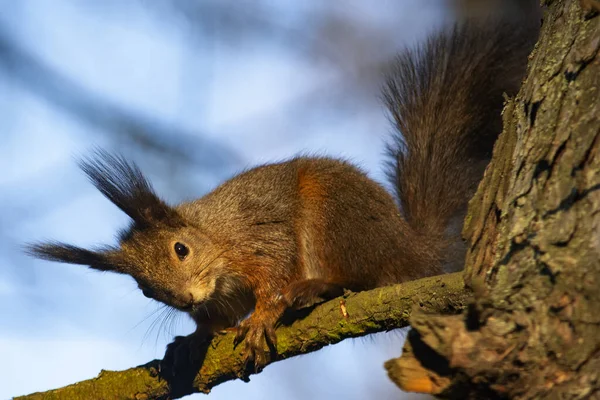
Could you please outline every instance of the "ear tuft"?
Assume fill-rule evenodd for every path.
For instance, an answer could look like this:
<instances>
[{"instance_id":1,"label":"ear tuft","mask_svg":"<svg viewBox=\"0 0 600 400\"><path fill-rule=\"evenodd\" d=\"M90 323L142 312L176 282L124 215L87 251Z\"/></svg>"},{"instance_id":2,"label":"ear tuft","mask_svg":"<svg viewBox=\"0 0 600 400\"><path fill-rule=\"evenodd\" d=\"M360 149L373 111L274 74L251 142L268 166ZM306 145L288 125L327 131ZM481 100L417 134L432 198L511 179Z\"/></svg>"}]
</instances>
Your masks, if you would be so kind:
<instances>
[{"instance_id":1,"label":"ear tuft","mask_svg":"<svg viewBox=\"0 0 600 400\"><path fill-rule=\"evenodd\" d=\"M110 250L94 251L63 243L57 242L50 242L46 243L40 243L30 244L25 246L25 252L34 257L51 261L55 261L73 264L88 265L94 269L106 271L122 272L123 263L119 261L118 251Z\"/></svg>"},{"instance_id":2,"label":"ear tuft","mask_svg":"<svg viewBox=\"0 0 600 400\"><path fill-rule=\"evenodd\" d=\"M165 203L155 194L151 185L134 163L127 162L123 156L111 154L101 149L97 149L91 157L83 159L78 164L99 191L141 226L162 223L172 226L179 226L183 224L182 220L176 211Z\"/></svg>"}]
</instances>

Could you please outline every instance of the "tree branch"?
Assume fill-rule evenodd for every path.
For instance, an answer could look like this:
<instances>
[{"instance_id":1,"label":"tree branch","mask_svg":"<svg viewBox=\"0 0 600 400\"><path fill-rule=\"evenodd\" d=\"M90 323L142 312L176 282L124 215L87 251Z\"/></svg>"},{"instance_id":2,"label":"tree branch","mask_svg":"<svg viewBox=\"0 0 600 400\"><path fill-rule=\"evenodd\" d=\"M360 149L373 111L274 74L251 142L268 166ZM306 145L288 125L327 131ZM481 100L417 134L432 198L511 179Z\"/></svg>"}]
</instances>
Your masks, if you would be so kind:
<instances>
[{"instance_id":1,"label":"tree branch","mask_svg":"<svg viewBox=\"0 0 600 400\"><path fill-rule=\"evenodd\" d=\"M317 306L305 316L298 316L288 325L284 324L277 329L278 340L276 361L311 352L347 338L363 336L372 333L390 330L407 326L409 317L413 308L426 313L453 314L462 311L471 294L465 291L461 272L442 276L428 278L364 292L348 294ZM202 366L190 385L186 388L178 388L177 392L170 391L166 382L159 380L157 372L158 360L124 371L102 371L96 378L71 385L63 388L16 398L14 400L57 399L102 399L106 400L121 399L156 399L175 398L196 392L208 393L212 387L226 381L238 378L246 379L241 353L243 345L233 349L234 332L216 336L208 347Z\"/></svg>"}]
</instances>

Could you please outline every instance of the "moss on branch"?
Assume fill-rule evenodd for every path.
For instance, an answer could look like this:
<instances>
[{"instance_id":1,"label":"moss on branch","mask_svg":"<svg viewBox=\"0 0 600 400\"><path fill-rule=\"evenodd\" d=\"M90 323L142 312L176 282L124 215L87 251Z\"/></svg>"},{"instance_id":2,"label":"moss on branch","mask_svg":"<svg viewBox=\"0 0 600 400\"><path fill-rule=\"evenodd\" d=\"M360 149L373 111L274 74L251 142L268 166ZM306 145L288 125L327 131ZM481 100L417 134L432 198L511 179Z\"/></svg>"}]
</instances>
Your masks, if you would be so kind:
<instances>
[{"instance_id":1,"label":"moss on branch","mask_svg":"<svg viewBox=\"0 0 600 400\"><path fill-rule=\"evenodd\" d=\"M463 309L469 298L469 294L464 288L462 274L456 273L437 277L433 277L358 293L350 293L317 306L305 316L297 315L291 323L280 326L277 330L278 339L277 356L272 362L315 351L327 345L337 343L344 339L408 326L408 319L413 308L429 313L456 313ZM56 400L101 399L105 400L128 399L142 400L175 398L195 392L209 392L211 388L223 382L241 377L246 378L241 355L243 346L233 347L234 332L214 337L207 350L203 364L191 385L186 388L179 388L176 393L170 392L166 382L157 378L158 359L141 366L123 371L102 371L98 377L58 389L15 398L19 400L49 399Z\"/></svg>"}]
</instances>

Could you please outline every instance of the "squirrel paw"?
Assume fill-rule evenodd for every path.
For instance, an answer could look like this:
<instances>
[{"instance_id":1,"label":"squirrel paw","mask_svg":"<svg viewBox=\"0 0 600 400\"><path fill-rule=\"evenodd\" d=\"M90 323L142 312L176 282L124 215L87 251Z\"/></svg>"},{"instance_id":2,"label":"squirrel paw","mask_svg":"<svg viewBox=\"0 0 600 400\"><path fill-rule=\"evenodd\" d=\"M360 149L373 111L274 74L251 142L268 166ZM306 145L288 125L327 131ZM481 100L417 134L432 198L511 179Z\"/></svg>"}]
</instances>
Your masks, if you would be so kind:
<instances>
[{"instance_id":1,"label":"squirrel paw","mask_svg":"<svg viewBox=\"0 0 600 400\"><path fill-rule=\"evenodd\" d=\"M343 287L337 284L318 279L311 279L294 282L284 288L281 294L281 298L289 308L296 309L306 308L342 295L344 291Z\"/></svg>"},{"instance_id":2,"label":"squirrel paw","mask_svg":"<svg viewBox=\"0 0 600 400\"><path fill-rule=\"evenodd\" d=\"M248 368L253 368L253 371L258 373L263 369L272 356L276 354L277 338L273 325L268 324L248 318L240 323L234 342L234 348L245 339L245 347L242 356L244 363L244 370L248 370ZM265 352L265 342L270 350Z\"/></svg>"},{"instance_id":3,"label":"squirrel paw","mask_svg":"<svg viewBox=\"0 0 600 400\"><path fill-rule=\"evenodd\" d=\"M164 356L159 365L159 373L161 377L168 381L182 372L189 370L202 359L202 345L206 343L208 338L207 336L200 336L196 334L192 334L187 336L176 336L173 342L168 345Z\"/></svg>"}]
</instances>

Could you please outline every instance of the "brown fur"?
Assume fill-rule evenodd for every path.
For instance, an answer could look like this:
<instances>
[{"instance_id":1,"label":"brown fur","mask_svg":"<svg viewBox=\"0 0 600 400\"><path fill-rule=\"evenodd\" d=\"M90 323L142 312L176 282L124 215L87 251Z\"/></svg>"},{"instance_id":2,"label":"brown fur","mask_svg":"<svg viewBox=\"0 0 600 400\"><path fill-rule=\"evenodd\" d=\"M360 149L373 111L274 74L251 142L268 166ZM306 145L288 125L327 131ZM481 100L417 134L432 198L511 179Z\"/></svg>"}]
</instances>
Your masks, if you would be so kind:
<instances>
[{"instance_id":1,"label":"brown fur","mask_svg":"<svg viewBox=\"0 0 600 400\"><path fill-rule=\"evenodd\" d=\"M502 128L500 117L503 105L503 93L516 94L524 74L527 57L537 37L537 22L528 20L500 21L468 22L455 28L450 32L434 35L422 46L399 55L386 82L384 98L397 129L393 143L389 148L390 160L388 174L398 195L405 218L419 236L429 241L432 248L436 248L442 264L447 271L461 268L465 250L456 246L467 205L491 156L493 145Z\"/></svg>"},{"instance_id":2,"label":"brown fur","mask_svg":"<svg viewBox=\"0 0 600 400\"><path fill-rule=\"evenodd\" d=\"M275 325L286 309L304 307L340 294L345 289L359 291L441 273L446 266L463 262L456 230L499 131L503 91L514 92L522 75L531 40L518 26L499 24L483 27L470 24L433 37L424 47L401 54L388 81L385 98L396 125L395 142L390 148L392 159L391 174L398 200L348 162L326 158L300 157L284 162L256 167L232 178L202 198L170 208L158 198L137 167L99 150L95 158L82 162L82 167L99 190L133 219L133 225L120 236L120 247L93 251L57 243L30 246L30 252L39 257L128 274L135 279L145 295L189 313L199 326L192 339L200 342L217 330L238 326L237 341L246 340L246 358L260 367L267 362L263 344L276 345ZM180 338L170 348L165 360L173 360L173 351L183 346ZM177 243L189 250L184 257L174 251Z\"/></svg>"}]
</instances>

